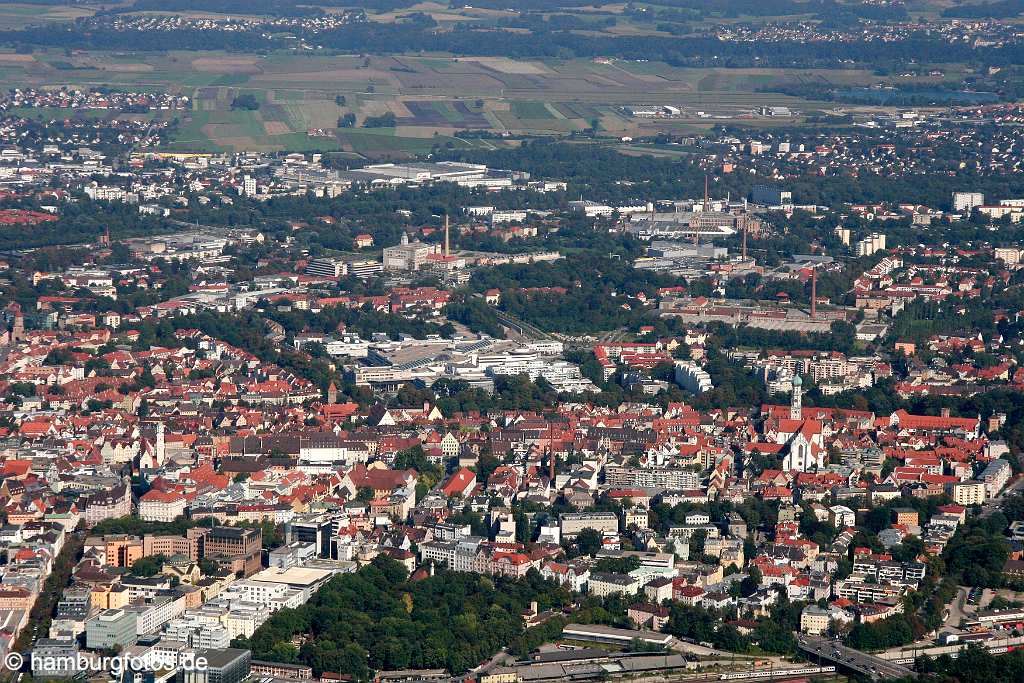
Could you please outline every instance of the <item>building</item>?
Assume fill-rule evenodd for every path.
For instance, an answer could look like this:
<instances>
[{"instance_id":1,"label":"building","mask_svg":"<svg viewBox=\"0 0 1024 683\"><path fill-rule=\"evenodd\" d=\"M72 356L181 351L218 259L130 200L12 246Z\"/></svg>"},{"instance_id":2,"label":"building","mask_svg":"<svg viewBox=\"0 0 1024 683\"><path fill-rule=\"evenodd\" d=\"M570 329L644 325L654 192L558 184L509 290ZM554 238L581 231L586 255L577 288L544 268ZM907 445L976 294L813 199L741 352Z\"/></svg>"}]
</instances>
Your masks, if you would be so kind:
<instances>
[{"instance_id":1,"label":"building","mask_svg":"<svg viewBox=\"0 0 1024 683\"><path fill-rule=\"evenodd\" d=\"M886 251L886 235L881 233L871 233L870 235L860 240L856 244L856 252L858 257L872 255L880 251Z\"/></svg>"},{"instance_id":2,"label":"building","mask_svg":"<svg viewBox=\"0 0 1024 683\"><path fill-rule=\"evenodd\" d=\"M675 361L675 372L674 376L675 382L685 389L693 393L698 394L708 391L714 388L710 375L699 365L691 361Z\"/></svg>"},{"instance_id":3,"label":"building","mask_svg":"<svg viewBox=\"0 0 1024 683\"><path fill-rule=\"evenodd\" d=\"M320 277L337 278L347 275L348 269L346 262L340 259L335 259L324 257L309 260L305 269L306 274Z\"/></svg>"},{"instance_id":4,"label":"building","mask_svg":"<svg viewBox=\"0 0 1024 683\"><path fill-rule=\"evenodd\" d=\"M225 649L197 650L195 656L196 665L192 666L185 664L180 668L175 683L240 683L249 676L251 665L251 652L247 650L232 648ZM206 661L204 666L197 665L201 658Z\"/></svg>"},{"instance_id":5,"label":"building","mask_svg":"<svg viewBox=\"0 0 1024 683\"><path fill-rule=\"evenodd\" d=\"M837 529L842 529L856 526L856 516L854 511L847 506L839 505L835 505L829 508L829 524Z\"/></svg>"},{"instance_id":6,"label":"building","mask_svg":"<svg viewBox=\"0 0 1024 683\"><path fill-rule=\"evenodd\" d=\"M173 492L168 492L152 489L142 496L139 500L138 513L140 518L146 521L161 522L173 522L176 518L185 515L186 499L183 495Z\"/></svg>"},{"instance_id":7,"label":"building","mask_svg":"<svg viewBox=\"0 0 1024 683\"><path fill-rule=\"evenodd\" d=\"M1005 487L1012 475L1012 470L1010 464L1005 460L997 459L990 462L977 478L985 484L987 498L995 497Z\"/></svg>"},{"instance_id":8,"label":"building","mask_svg":"<svg viewBox=\"0 0 1024 683\"><path fill-rule=\"evenodd\" d=\"M295 543L313 544L319 557L326 558L338 559L336 540L334 536L334 530L338 522L327 515L317 514L315 515L305 515L294 518L285 524L285 545L290 546Z\"/></svg>"},{"instance_id":9,"label":"building","mask_svg":"<svg viewBox=\"0 0 1024 683\"><path fill-rule=\"evenodd\" d=\"M383 248L383 269L388 270L417 271L426 263L429 256L438 252L438 247L417 241L410 242L407 234L403 233L400 244L392 247Z\"/></svg>"},{"instance_id":10,"label":"building","mask_svg":"<svg viewBox=\"0 0 1024 683\"><path fill-rule=\"evenodd\" d=\"M250 664L251 673L259 677L270 676L278 679L301 680L310 680L313 676L312 668L308 666L299 664L290 664L258 660L252 660Z\"/></svg>"},{"instance_id":11,"label":"building","mask_svg":"<svg viewBox=\"0 0 1024 683\"><path fill-rule=\"evenodd\" d=\"M828 630L830 626L830 614L828 609L822 608L814 604L805 607L801 613L800 628L801 632L811 635L816 636L820 635Z\"/></svg>"},{"instance_id":12,"label":"building","mask_svg":"<svg viewBox=\"0 0 1024 683\"><path fill-rule=\"evenodd\" d=\"M602 597L615 594L632 596L642 587L639 580L627 574L592 572L588 584L588 591L591 595Z\"/></svg>"},{"instance_id":13,"label":"building","mask_svg":"<svg viewBox=\"0 0 1024 683\"><path fill-rule=\"evenodd\" d=\"M970 212L975 208L984 205L984 194L979 192L954 192L952 195L952 207L954 212Z\"/></svg>"},{"instance_id":14,"label":"building","mask_svg":"<svg viewBox=\"0 0 1024 683\"><path fill-rule=\"evenodd\" d=\"M970 481L954 483L952 489L952 496L955 503L962 506L979 505L984 503L986 496L986 484L982 481L972 480Z\"/></svg>"},{"instance_id":15,"label":"building","mask_svg":"<svg viewBox=\"0 0 1024 683\"><path fill-rule=\"evenodd\" d=\"M603 533L617 533L619 529L619 519L615 513L607 512L596 512L592 513L572 513L562 514L560 521L562 538L574 538L582 531L588 528Z\"/></svg>"},{"instance_id":16,"label":"building","mask_svg":"<svg viewBox=\"0 0 1024 683\"><path fill-rule=\"evenodd\" d=\"M85 499L85 508L84 519L87 527L91 527L106 519L125 517L130 515L132 511L132 499L131 490L127 483L123 482L109 490L96 492Z\"/></svg>"},{"instance_id":17,"label":"building","mask_svg":"<svg viewBox=\"0 0 1024 683\"><path fill-rule=\"evenodd\" d=\"M210 559L219 562L223 560L234 570L243 572L244 576L249 576L261 570L262 534L260 528L246 528L219 526L208 529L196 528L188 530L189 538L196 538L198 542L198 554L201 559Z\"/></svg>"},{"instance_id":18,"label":"building","mask_svg":"<svg viewBox=\"0 0 1024 683\"><path fill-rule=\"evenodd\" d=\"M700 475L695 472L681 468L663 467L630 467L626 465L618 465L608 464L605 468L605 483L611 488L661 488L673 491L685 491L697 489L700 484Z\"/></svg>"},{"instance_id":19,"label":"building","mask_svg":"<svg viewBox=\"0 0 1024 683\"><path fill-rule=\"evenodd\" d=\"M79 653L77 641L73 638L40 638L34 644L31 655L32 675L36 680L73 677L77 672L77 668L74 664Z\"/></svg>"},{"instance_id":20,"label":"building","mask_svg":"<svg viewBox=\"0 0 1024 683\"><path fill-rule=\"evenodd\" d=\"M1008 265L1015 265L1020 263L1022 250L1016 247L998 247L994 249L994 258L1002 261Z\"/></svg>"},{"instance_id":21,"label":"building","mask_svg":"<svg viewBox=\"0 0 1024 683\"><path fill-rule=\"evenodd\" d=\"M86 647L95 650L110 650L123 647L134 643L137 636L137 617L135 613L120 609L110 609L102 612L86 622Z\"/></svg>"}]
</instances>

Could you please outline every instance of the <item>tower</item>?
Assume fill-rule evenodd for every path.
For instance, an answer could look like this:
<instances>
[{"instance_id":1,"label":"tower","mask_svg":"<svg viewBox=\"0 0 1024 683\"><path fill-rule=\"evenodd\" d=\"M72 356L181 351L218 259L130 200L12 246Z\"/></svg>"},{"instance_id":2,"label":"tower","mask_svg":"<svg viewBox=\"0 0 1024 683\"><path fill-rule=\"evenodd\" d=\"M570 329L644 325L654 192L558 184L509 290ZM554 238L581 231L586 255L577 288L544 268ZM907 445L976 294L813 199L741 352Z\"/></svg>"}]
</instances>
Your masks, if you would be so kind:
<instances>
[{"instance_id":1,"label":"tower","mask_svg":"<svg viewBox=\"0 0 1024 683\"><path fill-rule=\"evenodd\" d=\"M745 263L747 259L747 237L748 229L746 217L744 214L742 222L742 259Z\"/></svg>"},{"instance_id":2,"label":"tower","mask_svg":"<svg viewBox=\"0 0 1024 683\"><path fill-rule=\"evenodd\" d=\"M10 305L8 310L13 316L13 322L10 334L10 339L11 343L18 341L24 337L24 317L19 303L14 302Z\"/></svg>"},{"instance_id":3,"label":"tower","mask_svg":"<svg viewBox=\"0 0 1024 683\"><path fill-rule=\"evenodd\" d=\"M802 378L797 374L792 381L792 396L790 410L790 419L795 420L802 420Z\"/></svg>"},{"instance_id":4,"label":"tower","mask_svg":"<svg viewBox=\"0 0 1024 683\"><path fill-rule=\"evenodd\" d=\"M447 258L450 254L449 229L449 218L447 214L445 215L444 236L444 256Z\"/></svg>"},{"instance_id":5,"label":"tower","mask_svg":"<svg viewBox=\"0 0 1024 683\"><path fill-rule=\"evenodd\" d=\"M332 381L329 386L327 390L327 398L328 404L333 404L337 403L337 389L336 384Z\"/></svg>"},{"instance_id":6,"label":"tower","mask_svg":"<svg viewBox=\"0 0 1024 683\"><path fill-rule=\"evenodd\" d=\"M156 433L155 458L157 467L162 466L165 461L165 454L166 450L165 441L165 427L163 422L157 423Z\"/></svg>"}]
</instances>

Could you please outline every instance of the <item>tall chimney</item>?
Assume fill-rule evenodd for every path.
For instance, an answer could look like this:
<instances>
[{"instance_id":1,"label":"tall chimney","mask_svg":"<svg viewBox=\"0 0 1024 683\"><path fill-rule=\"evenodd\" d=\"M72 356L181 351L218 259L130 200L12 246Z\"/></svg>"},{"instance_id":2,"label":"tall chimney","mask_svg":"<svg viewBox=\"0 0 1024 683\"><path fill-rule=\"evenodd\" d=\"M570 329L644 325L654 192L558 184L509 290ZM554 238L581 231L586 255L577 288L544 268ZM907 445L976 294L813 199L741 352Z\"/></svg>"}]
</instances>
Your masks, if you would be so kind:
<instances>
[{"instance_id":1,"label":"tall chimney","mask_svg":"<svg viewBox=\"0 0 1024 683\"><path fill-rule=\"evenodd\" d=\"M742 239L742 254L741 252L742 260L745 262L747 258L747 235L748 229L746 216L743 216L742 219L743 226Z\"/></svg>"},{"instance_id":2,"label":"tall chimney","mask_svg":"<svg viewBox=\"0 0 1024 683\"><path fill-rule=\"evenodd\" d=\"M709 200L709 192L708 185L709 181L707 175L705 175L705 183L704 196L703 211L707 213L710 209Z\"/></svg>"},{"instance_id":3,"label":"tall chimney","mask_svg":"<svg viewBox=\"0 0 1024 683\"><path fill-rule=\"evenodd\" d=\"M447 214L445 214L445 232L444 239L445 237L444 248L444 256L447 258L450 254L449 229L449 218Z\"/></svg>"}]
</instances>

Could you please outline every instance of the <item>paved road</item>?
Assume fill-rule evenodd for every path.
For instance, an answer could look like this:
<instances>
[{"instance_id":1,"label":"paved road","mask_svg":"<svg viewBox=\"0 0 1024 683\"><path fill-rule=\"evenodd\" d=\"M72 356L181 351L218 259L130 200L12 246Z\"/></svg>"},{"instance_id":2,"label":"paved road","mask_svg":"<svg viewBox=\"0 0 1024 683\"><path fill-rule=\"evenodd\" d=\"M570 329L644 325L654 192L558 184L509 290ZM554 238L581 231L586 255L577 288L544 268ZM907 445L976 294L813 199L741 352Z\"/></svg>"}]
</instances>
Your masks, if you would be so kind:
<instances>
[{"instance_id":1,"label":"paved road","mask_svg":"<svg viewBox=\"0 0 1024 683\"><path fill-rule=\"evenodd\" d=\"M1024 476L1010 483L1000 494L982 504L980 516L986 517L998 510L1003 500L1009 495L1016 492L1024 491Z\"/></svg>"},{"instance_id":2,"label":"paved road","mask_svg":"<svg viewBox=\"0 0 1024 683\"><path fill-rule=\"evenodd\" d=\"M827 639L800 635L798 639L798 646L806 653L819 660L824 660L843 668L855 671L875 680L880 679L894 679L917 676L913 671L902 665L895 664L884 659L844 646L840 642Z\"/></svg>"},{"instance_id":3,"label":"paved road","mask_svg":"<svg viewBox=\"0 0 1024 683\"><path fill-rule=\"evenodd\" d=\"M949 610L949 614L944 622L943 626L948 627L958 627L962 620L972 618L974 615L966 610L966 603L970 590L968 587L960 587L957 594L948 606Z\"/></svg>"}]
</instances>

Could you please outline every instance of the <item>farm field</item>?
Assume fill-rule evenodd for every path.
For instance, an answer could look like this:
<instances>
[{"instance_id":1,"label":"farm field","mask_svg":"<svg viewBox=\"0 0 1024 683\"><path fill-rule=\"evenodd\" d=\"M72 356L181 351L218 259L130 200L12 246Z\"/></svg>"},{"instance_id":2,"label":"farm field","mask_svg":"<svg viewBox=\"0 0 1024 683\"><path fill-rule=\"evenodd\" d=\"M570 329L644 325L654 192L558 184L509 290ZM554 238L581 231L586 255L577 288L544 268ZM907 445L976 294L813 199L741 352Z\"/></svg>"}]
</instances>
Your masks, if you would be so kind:
<instances>
[{"instance_id":1,"label":"farm field","mask_svg":"<svg viewBox=\"0 0 1024 683\"><path fill-rule=\"evenodd\" d=\"M213 52L128 53L38 51L32 54L0 53L0 75L9 86L94 88L101 87L174 92L192 98L191 112L156 112L155 116L179 119L175 149L236 150L342 150L358 155L398 156L428 151L437 143L455 145L480 144L459 138L458 131L481 130L510 135L564 135L597 125L599 134L618 137L635 136L662 131L701 130L722 122L800 123L802 114L833 108L831 103L816 103L762 90L776 82L796 83L824 79L833 84L866 85L878 80L868 71L804 71L793 69L685 69L654 62L567 60L517 60L503 57L383 56L276 54L263 55ZM629 106L673 105L684 112L677 119L634 119L626 110ZM392 113L397 126L384 133L360 127L367 117L376 117ZM777 122L760 116L763 106L787 106L799 115ZM240 95L253 95L261 106L255 111L232 110L231 102ZM339 120L349 113L356 117L355 127L339 128Z\"/></svg>"}]
</instances>

